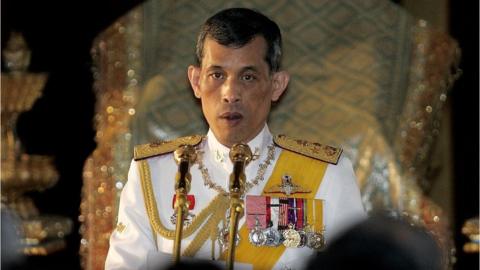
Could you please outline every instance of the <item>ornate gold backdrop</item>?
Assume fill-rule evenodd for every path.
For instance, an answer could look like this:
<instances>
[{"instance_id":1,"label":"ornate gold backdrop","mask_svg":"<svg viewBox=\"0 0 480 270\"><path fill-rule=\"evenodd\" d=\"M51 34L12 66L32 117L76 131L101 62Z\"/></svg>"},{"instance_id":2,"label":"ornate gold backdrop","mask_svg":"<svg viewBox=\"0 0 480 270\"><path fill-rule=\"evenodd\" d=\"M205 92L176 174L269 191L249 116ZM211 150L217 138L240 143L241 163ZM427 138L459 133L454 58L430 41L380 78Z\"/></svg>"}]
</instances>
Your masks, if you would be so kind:
<instances>
[{"instance_id":1,"label":"ornate gold backdrop","mask_svg":"<svg viewBox=\"0 0 480 270\"><path fill-rule=\"evenodd\" d=\"M97 100L97 148L85 164L83 196L81 207L83 268L102 269L108 247L108 237L115 223L116 209L120 192L125 182L133 145L157 139L164 139L206 131L205 123L187 82L186 68L192 62L197 31L205 19L222 8L236 6L250 7L261 11L278 22L283 32L285 53L284 66L292 75L288 91L272 111L270 125L274 132L342 146L354 164L365 206L368 211L387 210L410 218L431 228L446 247L449 237L446 223L440 209L423 196L420 187L430 183L425 177L429 162L432 145L438 132L439 121L438 116L447 95L447 91L455 77L458 49L454 41L444 34L431 29L425 21L416 21L399 7L386 0L344 1L325 0L313 1L189 1L150 1L119 20L97 38L92 53L96 61L95 73Z\"/></svg>"}]
</instances>

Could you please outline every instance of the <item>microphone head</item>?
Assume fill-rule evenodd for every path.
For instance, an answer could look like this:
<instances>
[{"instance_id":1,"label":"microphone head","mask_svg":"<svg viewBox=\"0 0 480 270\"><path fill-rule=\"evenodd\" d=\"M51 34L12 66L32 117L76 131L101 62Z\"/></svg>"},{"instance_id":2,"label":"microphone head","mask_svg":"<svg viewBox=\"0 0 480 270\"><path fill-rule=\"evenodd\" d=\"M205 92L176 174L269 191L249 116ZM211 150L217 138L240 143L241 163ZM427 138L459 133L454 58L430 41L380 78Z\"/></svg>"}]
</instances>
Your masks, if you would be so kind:
<instances>
[{"instance_id":1,"label":"microphone head","mask_svg":"<svg viewBox=\"0 0 480 270\"><path fill-rule=\"evenodd\" d=\"M192 145L184 144L186 145L181 145L175 150L174 154L174 158L177 164L178 164L183 161L187 161L190 163L188 164L193 164L195 162L197 155L195 149Z\"/></svg>"},{"instance_id":2,"label":"microphone head","mask_svg":"<svg viewBox=\"0 0 480 270\"><path fill-rule=\"evenodd\" d=\"M249 146L246 144L241 143L237 143L232 146L230 150L229 156L232 162L234 163L238 161L246 162L245 163L245 165L249 163L251 160L253 155L251 150Z\"/></svg>"}]
</instances>

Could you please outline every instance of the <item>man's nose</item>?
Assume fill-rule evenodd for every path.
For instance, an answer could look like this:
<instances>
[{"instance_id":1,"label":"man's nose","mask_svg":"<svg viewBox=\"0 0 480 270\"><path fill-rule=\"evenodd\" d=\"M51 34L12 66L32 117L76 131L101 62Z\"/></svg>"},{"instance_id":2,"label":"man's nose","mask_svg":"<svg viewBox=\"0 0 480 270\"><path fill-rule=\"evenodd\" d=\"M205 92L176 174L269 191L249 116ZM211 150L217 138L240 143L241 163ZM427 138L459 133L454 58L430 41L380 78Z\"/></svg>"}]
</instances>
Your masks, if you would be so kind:
<instances>
[{"instance_id":1,"label":"man's nose","mask_svg":"<svg viewBox=\"0 0 480 270\"><path fill-rule=\"evenodd\" d=\"M241 94L240 87L237 81L233 78L229 78L224 84L222 88L222 102L229 103L234 103L239 102L241 97L240 94Z\"/></svg>"}]
</instances>

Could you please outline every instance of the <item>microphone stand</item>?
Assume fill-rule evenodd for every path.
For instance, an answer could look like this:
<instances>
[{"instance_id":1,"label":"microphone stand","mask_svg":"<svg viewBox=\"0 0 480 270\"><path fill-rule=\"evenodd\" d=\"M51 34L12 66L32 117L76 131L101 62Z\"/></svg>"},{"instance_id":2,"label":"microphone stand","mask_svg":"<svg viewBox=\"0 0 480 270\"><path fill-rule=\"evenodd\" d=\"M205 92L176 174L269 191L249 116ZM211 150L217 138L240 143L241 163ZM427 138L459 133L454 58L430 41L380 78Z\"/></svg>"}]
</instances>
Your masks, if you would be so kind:
<instances>
[{"instance_id":1,"label":"microphone stand","mask_svg":"<svg viewBox=\"0 0 480 270\"><path fill-rule=\"evenodd\" d=\"M236 144L232 146L229 154L230 158L233 163L233 171L229 179L230 203L229 237L228 243L227 260L226 262L228 270L232 270L234 266L235 252L235 245L239 219L244 215L244 203L242 198L245 191L245 187L246 177L244 172L245 166L252 160L252 153L248 145L244 144Z\"/></svg>"},{"instance_id":2,"label":"microphone stand","mask_svg":"<svg viewBox=\"0 0 480 270\"><path fill-rule=\"evenodd\" d=\"M175 237L173 249L173 256L174 264L178 264L180 260L182 235L183 229L184 217L188 212L190 202L187 199L187 195L190 190L191 178L191 174L188 172L191 165L196 159L196 155L194 147L190 145L181 145L174 153L174 158L178 166L178 171L175 177L175 190L176 198L174 206L176 213L176 222Z\"/></svg>"}]
</instances>

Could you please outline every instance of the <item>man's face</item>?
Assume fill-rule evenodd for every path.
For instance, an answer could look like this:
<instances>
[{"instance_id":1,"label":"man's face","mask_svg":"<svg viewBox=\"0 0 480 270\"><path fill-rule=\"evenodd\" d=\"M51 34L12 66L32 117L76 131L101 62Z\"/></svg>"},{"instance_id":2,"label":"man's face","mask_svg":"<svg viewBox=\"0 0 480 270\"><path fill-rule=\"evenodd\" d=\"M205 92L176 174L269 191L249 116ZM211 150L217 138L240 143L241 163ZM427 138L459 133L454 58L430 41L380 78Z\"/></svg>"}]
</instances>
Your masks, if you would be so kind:
<instances>
[{"instance_id":1,"label":"man's face","mask_svg":"<svg viewBox=\"0 0 480 270\"><path fill-rule=\"evenodd\" d=\"M189 78L196 97L201 99L203 113L210 127L218 140L223 144L229 147L236 143L251 141L263 128L269 113L272 101L277 101L286 88L289 77L286 72L271 72L265 58L267 44L263 37L257 37L242 47L238 48L227 47L219 44L214 40L207 37L204 43L202 63L200 67L190 66L188 72Z\"/></svg>"}]
</instances>

